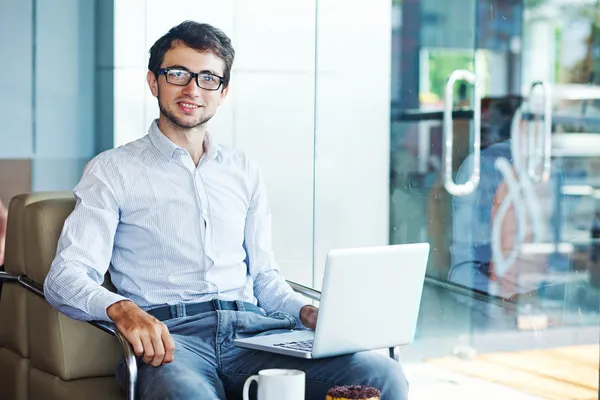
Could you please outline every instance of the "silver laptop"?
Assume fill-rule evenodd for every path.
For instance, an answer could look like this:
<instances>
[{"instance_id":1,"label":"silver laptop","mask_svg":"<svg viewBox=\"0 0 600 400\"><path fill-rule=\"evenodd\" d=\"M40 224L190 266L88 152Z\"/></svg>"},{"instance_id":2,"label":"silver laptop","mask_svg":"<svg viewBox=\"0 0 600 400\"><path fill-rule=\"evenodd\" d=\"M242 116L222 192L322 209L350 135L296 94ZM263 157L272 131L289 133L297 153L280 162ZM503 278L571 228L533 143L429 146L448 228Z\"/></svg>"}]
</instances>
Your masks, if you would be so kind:
<instances>
[{"instance_id":1,"label":"silver laptop","mask_svg":"<svg viewBox=\"0 0 600 400\"><path fill-rule=\"evenodd\" d=\"M284 333L234 340L236 346L305 358L320 358L409 344L414 340L429 251L429 243L330 250L327 256L320 305L318 322L316 330L294 330Z\"/></svg>"}]
</instances>

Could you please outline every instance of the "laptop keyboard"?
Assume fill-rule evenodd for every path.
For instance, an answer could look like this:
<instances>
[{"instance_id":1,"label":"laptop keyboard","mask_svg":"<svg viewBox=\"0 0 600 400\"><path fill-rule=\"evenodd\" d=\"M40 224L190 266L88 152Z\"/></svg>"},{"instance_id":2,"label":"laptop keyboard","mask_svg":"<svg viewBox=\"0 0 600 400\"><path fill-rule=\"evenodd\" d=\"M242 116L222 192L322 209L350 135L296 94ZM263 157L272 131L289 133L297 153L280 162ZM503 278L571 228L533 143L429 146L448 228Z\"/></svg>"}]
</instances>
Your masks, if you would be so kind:
<instances>
[{"instance_id":1,"label":"laptop keyboard","mask_svg":"<svg viewBox=\"0 0 600 400\"><path fill-rule=\"evenodd\" d=\"M286 348L303 351L312 351L313 343L313 339L309 339L311 340L297 341L293 341L281 343L274 344L274 346L276 346Z\"/></svg>"}]
</instances>

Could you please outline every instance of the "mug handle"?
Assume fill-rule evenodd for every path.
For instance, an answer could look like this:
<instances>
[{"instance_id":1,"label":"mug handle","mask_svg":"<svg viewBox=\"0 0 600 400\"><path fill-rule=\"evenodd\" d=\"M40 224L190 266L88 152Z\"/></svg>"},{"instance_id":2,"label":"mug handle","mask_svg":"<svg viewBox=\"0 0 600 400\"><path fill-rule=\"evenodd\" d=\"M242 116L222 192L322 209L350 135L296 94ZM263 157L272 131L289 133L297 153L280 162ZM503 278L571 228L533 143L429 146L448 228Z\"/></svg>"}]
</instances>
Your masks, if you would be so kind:
<instances>
[{"instance_id":1,"label":"mug handle","mask_svg":"<svg viewBox=\"0 0 600 400\"><path fill-rule=\"evenodd\" d=\"M245 381L243 389L243 400L249 400L249 389L252 382L255 381L258 385L258 375L252 375Z\"/></svg>"}]
</instances>

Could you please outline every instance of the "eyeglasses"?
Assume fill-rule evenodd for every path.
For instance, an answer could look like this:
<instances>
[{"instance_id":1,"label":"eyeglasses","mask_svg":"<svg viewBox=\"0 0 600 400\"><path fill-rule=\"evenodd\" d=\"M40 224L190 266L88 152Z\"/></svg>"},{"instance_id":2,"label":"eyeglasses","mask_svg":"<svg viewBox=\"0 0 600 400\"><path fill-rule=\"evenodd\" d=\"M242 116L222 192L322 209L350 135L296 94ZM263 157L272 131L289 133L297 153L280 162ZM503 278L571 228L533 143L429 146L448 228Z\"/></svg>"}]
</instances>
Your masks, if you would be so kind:
<instances>
[{"instance_id":1,"label":"eyeglasses","mask_svg":"<svg viewBox=\"0 0 600 400\"><path fill-rule=\"evenodd\" d=\"M159 70L159 75L165 75L167 83L179 86L187 86L192 79L196 78L196 82L199 87L206 90L214 91L219 89L222 85L224 81L224 78L219 76L208 73L194 73L183 69L173 68L163 68Z\"/></svg>"}]
</instances>

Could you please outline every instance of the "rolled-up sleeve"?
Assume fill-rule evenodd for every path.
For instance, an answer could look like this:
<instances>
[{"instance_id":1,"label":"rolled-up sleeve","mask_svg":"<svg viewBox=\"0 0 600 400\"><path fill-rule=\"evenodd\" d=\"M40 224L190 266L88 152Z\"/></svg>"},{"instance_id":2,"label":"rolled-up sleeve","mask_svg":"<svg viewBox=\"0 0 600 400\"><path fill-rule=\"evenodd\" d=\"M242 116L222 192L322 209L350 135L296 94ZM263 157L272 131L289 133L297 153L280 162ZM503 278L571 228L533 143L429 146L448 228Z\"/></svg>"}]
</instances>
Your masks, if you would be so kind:
<instances>
[{"instance_id":1,"label":"rolled-up sleeve","mask_svg":"<svg viewBox=\"0 0 600 400\"><path fill-rule=\"evenodd\" d=\"M99 320L110 321L105 310L111 305L126 298L110 291L101 286L112 256L114 237L119 221L119 208L117 184L117 176L110 160L103 154L89 162L80 181L73 191L76 201L74 210L65 222L58 244L57 252L44 283L44 291L47 301L61 312L75 319L84 320Z\"/></svg>"},{"instance_id":2,"label":"rolled-up sleeve","mask_svg":"<svg viewBox=\"0 0 600 400\"><path fill-rule=\"evenodd\" d=\"M249 263L249 272L254 282L254 292L260 306L268 313L276 311L287 312L295 317L300 327L300 309L309 303L306 298L292 289L281 274L272 249L272 237L271 214L268 202L267 194L260 169L257 165L253 165L250 170L252 181L254 185L245 226L245 242Z\"/></svg>"}]
</instances>

